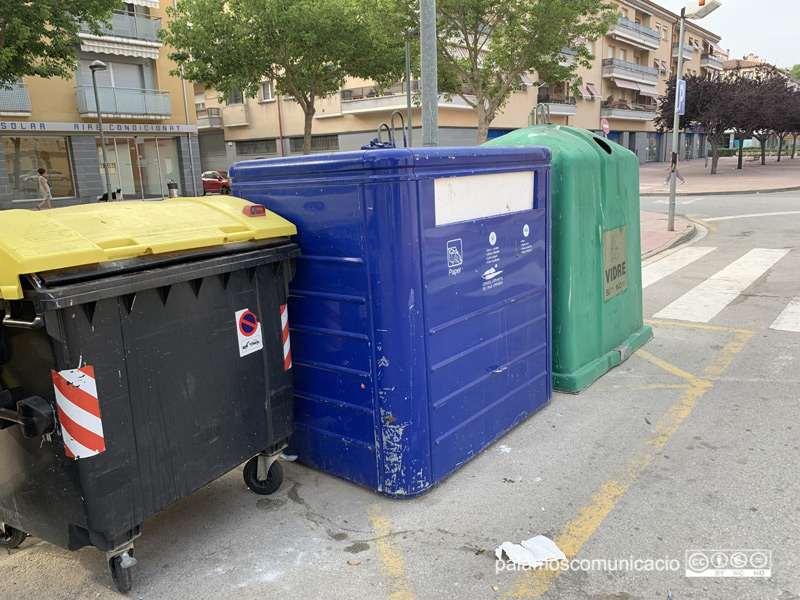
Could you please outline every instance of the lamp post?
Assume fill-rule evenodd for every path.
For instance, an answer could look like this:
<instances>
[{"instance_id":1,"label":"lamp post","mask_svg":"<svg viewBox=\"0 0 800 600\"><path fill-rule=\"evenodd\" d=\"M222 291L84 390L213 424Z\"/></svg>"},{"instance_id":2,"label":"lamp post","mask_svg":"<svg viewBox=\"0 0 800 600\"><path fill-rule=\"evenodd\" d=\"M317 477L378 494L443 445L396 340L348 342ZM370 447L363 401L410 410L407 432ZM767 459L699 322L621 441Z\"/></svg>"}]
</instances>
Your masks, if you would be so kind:
<instances>
[{"instance_id":1,"label":"lamp post","mask_svg":"<svg viewBox=\"0 0 800 600\"><path fill-rule=\"evenodd\" d=\"M670 191L668 222L668 231L674 231L675 204L677 177L677 156L679 144L679 123L680 119L678 99L679 82L682 78L684 34L685 30L685 18L696 20L701 19L723 4L720 0L697 0L691 4L681 9L679 35L677 47L678 52L677 67L675 90L673 132L671 160Z\"/></svg>"},{"instance_id":2,"label":"lamp post","mask_svg":"<svg viewBox=\"0 0 800 600\"><path fill-rule=\"evenodd\" d=\"M99 60L94 60L89 67L91 71L96 110L100 135L102 159L103 158L105 176L108 199L111 200L112 194L106 149L103 128L96 77L96 71L103 71L107 69L106 64Z\"/></svg>"}]
</instances>

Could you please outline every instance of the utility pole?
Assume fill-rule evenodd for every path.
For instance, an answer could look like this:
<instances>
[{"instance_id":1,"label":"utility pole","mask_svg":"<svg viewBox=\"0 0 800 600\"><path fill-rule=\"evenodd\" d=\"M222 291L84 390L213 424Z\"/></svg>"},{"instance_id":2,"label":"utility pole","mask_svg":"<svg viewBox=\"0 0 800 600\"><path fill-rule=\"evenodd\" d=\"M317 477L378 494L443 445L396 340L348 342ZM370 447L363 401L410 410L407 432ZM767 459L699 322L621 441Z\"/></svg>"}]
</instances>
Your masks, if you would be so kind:
<instances>
[{"instance_id":1,"label":"utility pole","mask_svg":"<svg viewBox=\"0 0 800 600\"><path fill-rule=\"evenodd\" d=\"M437 54L436 13L435 0L421 0L420 21L421 67L421 88L422 128L423 146L438 146L438 87Z\"/></svg>"}]
</instances>

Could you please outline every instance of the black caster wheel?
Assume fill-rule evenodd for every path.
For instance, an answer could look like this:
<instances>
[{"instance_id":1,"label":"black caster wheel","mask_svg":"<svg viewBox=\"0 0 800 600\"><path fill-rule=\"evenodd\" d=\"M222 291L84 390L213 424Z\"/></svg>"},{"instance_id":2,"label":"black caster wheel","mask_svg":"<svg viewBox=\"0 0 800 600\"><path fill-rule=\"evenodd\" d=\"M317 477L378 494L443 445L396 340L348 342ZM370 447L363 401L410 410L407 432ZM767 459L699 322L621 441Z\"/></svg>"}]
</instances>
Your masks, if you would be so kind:
<instances>
[{"instance_id":1,"label":"black caster wheel","mask_svg":"<svg viewBox=\"0 0 800 600\"><path fill-rule=\"evenodd\" d=\"M273 462L269 469L266 480L259 480L257 476L258 468L258 455L249 460L245 465L243 473L244 481L249 489L259 495L269 495L278 490L282 483L283 479L283 470L281 464L277 461Z\"/></svg>"},{"instance_id":2,"label":"black caster wheel","mask_svg":"<svg viewBox=\"0 0 800 600\"><path fill-rule=\"evenodd\" d=\"M112 557L109 561L109 566L113 580L116 585L118 590L123 594L129 592L132 588L132 571L131 567L123 567L122 564L124 559L122 555ZM127 552L132 556L132 550Z\"/></svg>"},{"instance_id":3,"label":"black caster wheel","mask_svg":"<svg viewBox=\"0 0 800 600\"><path fill-rule=\"evenodd\" d=\"M226 186L222 186L220 192L222 195L226 195L230 194L230 188Z\"/></svg>"},{"instance_id":4,"label":"black caster wheel","mask_svg":"<svg viewBox=\"0 0 800 600\"><path fill-rule=\"evenodd\" d=\"M18 547L27 537L27 533L7 525L0 524L0 548L13 549Z\"/></svg>"}]
</instances>

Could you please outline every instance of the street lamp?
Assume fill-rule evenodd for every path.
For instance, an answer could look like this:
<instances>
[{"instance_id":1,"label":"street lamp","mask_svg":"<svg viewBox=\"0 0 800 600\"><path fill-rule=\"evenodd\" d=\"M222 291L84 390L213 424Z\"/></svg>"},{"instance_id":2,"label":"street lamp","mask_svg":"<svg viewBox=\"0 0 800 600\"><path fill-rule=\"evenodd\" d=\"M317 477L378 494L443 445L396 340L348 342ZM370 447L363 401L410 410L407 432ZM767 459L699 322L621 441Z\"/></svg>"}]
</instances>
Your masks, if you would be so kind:
<instances>
[{"instance_id":1,"label":"street lamp","mask_svg":"<svg viewBox=\"0 0 800 600\"><path fill-rule=\"evenodd\" d=\"M680 18L680 25L677 49L678 49L678 57L675 90L673 132L671 164L669 209L668 220L668 231L674 231L675 202L677 178L677 159L679 135L678 131L680 116L678 110L678 96L679 82L682 78L684 33L685 29L685 18L700 20L722 5L721 0L696 0L689 5L681 9Z\"/></svg>"},{"instance_id":2,"label":"street lamp","mask_svg":"<svg viewBox=\"0 0 800 600\"><path fill-rule=\"evenodd\" d=\"M92 80L98 124L100 133L101 149L104 167L108 200L112 200L112 191L110 182L110 178L107 159L103 128L96 77L96 71L103 71L107 69L106 64L99 60L95 60L89 66L92 76Z\"/></svg>"}]
</instances>

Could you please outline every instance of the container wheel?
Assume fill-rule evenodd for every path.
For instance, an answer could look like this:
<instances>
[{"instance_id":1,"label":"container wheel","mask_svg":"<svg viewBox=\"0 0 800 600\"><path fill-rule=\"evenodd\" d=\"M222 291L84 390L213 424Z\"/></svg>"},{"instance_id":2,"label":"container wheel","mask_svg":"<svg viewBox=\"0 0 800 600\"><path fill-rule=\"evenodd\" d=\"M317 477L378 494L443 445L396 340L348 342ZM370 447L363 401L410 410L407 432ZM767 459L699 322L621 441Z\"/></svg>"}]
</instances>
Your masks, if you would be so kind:
<instances>
[{"instance_id":1,"label":"container wheel","mask_svg":"<svg viewBox=\"0 0 800 600\"><path fill-rule=\"evenodd\" d=\"M132 589L132 578L131 567L122 567L122 556L114 556L109 561L109 567L111 572L112 578L118 589L122 594L126 593Z\"/></svg>"},{"instance_id":2,"label":"container wheel","mask_svg":"<svg viewBox=\"0 0 800 600\"><path fill-rule=\"evenodd\" d=\"M222 195L226 195L230 194L230 188L227 186L221 186L220 192Z\"/></svg>"},{"instance_id":3,"label":"container wheel","mask_svg":"<svg viewBox=\"0 0 800 600\"><path fill-rule=\"evenodd\" d=\"M269 469L266 480L259 480L257 476L258 468L258 455L249 460L245 465L243 473L244 481L249 489L259 495L268 495L273 493L278 490L282 483L284 475L281 464L277 461L273 462Z\"/></svg>"},{"instance_id":4,"label":"container wheel","mask_svg":"<svg viewBox=\"0 0 800 600\"><path fill-rule=\"evenodd\" d=\"M0 548L12 549L16 548L27 538L27 534L25 532L7 525L0 523Z\"/></svg>"}]
</instances>

